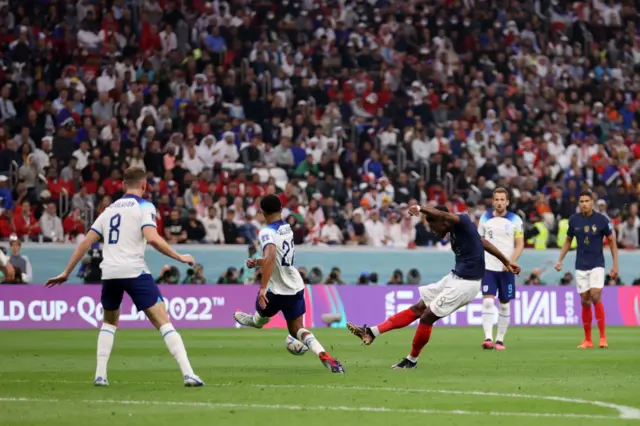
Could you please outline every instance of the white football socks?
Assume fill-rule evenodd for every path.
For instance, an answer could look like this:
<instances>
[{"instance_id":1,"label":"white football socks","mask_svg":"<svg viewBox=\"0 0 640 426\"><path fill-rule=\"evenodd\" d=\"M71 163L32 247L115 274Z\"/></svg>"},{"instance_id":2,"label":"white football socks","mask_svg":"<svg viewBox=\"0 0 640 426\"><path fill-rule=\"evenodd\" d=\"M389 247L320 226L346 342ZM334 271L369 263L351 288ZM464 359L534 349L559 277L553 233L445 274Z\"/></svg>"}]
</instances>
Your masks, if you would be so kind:
<instances>
[{"instance_id":1,"label":"white football socks","mask_svg":"<svg viewBox=\"0 0 640 426\"><path fill-rule=\"evenodd\" d=\"M322 345L318 342L314 335L307 329L301 328L298 332L296 338L303 343L317 355L322 354L320 353L326 352Z\"/></svg>"},{"instance_id":2,"label":"white football socks","mask_svg":"<svg viewBox=\"0 0 640 426\"><path fill-rule=\"evenodd\" d=\"M107 377L107 367L114 342L115 334L117 327L110 324L103 323L99 332L97 347L97 364L95 378L101 377L105 380Z\"/></svg>"},{"instance_id":3,"label":"white football socks","mask_svg":"<svg viewBox=\"0 0 640 426\"><path fill-rule=\"evenodd\" d=\"M483 328L485 335L485 340L489 339L493 341L493 329L494 315L495 303L493 298L483 298L482 320Z\"/></svg>"},{"instance_id":4,"label":"white football socks","mask_svg":"<svg viewBox=\"0 0 640 426\"><path fill-rule=\"evenodd\" d=\"M258 312L255 312L253 316L253 320L255 327L259 328L263 328L262 327L270 322L270 318L266 317L262 317Z\"/></svg>"},{"instance_id":5,"label":"white football socks","mask_svg":"<svg viewBox=\"0 0 640 426\"><path fill-rule=\"evenodd\" d=\"M183 377L188 375L193 377L194 373L189 361L185 347L181 337L170 322L162 326L159 330L170 352L179 364Z\"/></svg>"},{"instance_id":6,"label":"white football socks","mask_svg":"<svg viewBox=\"0 0 640 426\"><path fill-rule=\"evenodd\" d=\"M500 303L499 310L499 314L497 328L497 336L496 340L502 342L503 342L510 322L510 302Z\"/></svg>"}]
</instances>

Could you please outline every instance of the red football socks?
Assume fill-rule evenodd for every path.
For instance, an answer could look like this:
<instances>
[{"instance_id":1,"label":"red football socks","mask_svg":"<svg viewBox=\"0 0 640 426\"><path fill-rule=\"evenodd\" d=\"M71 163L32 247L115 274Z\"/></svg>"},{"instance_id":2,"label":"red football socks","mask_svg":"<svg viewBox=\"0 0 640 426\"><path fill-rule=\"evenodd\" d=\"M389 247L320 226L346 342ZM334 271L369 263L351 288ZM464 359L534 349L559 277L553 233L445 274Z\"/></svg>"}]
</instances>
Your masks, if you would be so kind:
<instances>
[{"instance_id":1,"label":"red football socks","mask_svg":"<svg viewBox=\"0 0 640 426\"><path fill-rule=\"evenodd\" d=\"M392 330L406 327L412 323L418 318L414 312L410 309L407 309L392 316L377 326L378 330L380 334L385 333Z\"/></svg>"},{"instance_id":2,"label":"red football socks","mask_svg":"<svg viewBox=\"0 0 640 426\"><path fill-rule=\"evenodd\" d=\"M594 304L595 311L595 315L601 339L606 337L605 330L605 313L604 306L602 302L598 302Z\"/></svg>"},{"instance_id":3,"label":"red football socks","mask_svg":"<svg viewBox=\"0 0 640 426\"><path fill-rule=\"evenodd\" d=\"M592 340L592 311L591 306L586 306L582 305L582 317L583 325L585 336L585 340L591 342ZM604 320L604 310L603 313L603 322Z\"/></svg>"},{"instance_id":4,"label":"red football socks","mask_svg":"<svg viewBox=\"0 0 640 426\"><path fill-rule=\"evenodd\" d=\"M410 351L410 356L416 358L420 355L421 351L428 342L429 341L433 326L425 324L420 323L418 326L413 339L411 353Z\"/></svg>"}]
</instances>

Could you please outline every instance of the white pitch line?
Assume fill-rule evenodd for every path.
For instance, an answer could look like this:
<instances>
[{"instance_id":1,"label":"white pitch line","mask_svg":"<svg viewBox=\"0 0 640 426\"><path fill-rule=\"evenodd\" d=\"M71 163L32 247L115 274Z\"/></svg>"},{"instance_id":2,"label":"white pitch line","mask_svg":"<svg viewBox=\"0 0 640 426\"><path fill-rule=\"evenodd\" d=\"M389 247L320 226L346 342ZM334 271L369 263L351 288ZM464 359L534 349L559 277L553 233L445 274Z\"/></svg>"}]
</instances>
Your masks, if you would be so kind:
<instances>
[{"instance_id":1,"label":"white pitch line","mask_svg":"<svg viewBox=\"0 0 640 426\"><path fill-rule=\"evenodd\" d=\"M232 383L207 383L208 386L224 387L237 386L247 386L257 388L290 389L318 389L348 391L422 393L432 393L448 395L464 395L527 399L551 401L588 405L617 410L620 419L640 420L640 409L623 405L608 402L558 396L539 395L475 391L466 391L439 389L405 388L360 386L318 385L299 385L244 383L240 384ZM89 381L59 380L28 380L12 379L10 380L0 380L0 383L53 383L76 384L87 384ZM134 385L142 385L175 384L175 382L144 382L112 381L113 384Z\"/></svg>"},{"instance_id":2,"label":"white pitch line","mask_svg":"<svg viewBox=\"0 0 640 426\"><path fill-rule=\"evenodd\" d=\"M539 413L517 412L490 412L459 410L415 409L399 409L384 407L361 407L339 406L308 406L296 405L225 403L203 402L163 401L137 400L113 400L109 399L93 400L72 400L29 398L11 397L0 397L0 402L31 403L68 403L101 404L167 406L178 406L197 407L213 409L265 410L302 411L327 411L373 413L418 414L456 415L479 416L493 415L502 416L542 418L563 418L605 420L621 420L621 417L613 416L566 413Z\"/></svg>"}]
</instances>

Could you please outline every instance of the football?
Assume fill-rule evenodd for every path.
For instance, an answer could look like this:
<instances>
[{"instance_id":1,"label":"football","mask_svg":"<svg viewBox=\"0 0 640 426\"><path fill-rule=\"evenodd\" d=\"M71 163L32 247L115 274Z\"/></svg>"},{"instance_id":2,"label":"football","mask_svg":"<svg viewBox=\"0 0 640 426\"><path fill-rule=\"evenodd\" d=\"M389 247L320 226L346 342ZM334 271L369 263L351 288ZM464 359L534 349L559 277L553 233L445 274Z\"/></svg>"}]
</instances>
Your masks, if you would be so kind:
<instances>
[{"instance_id":1,"label":"football","mask_svg":"<svg viewBox=\"0 0 640 426\"><path fill-rule=\"evenodd\" d=\"M291 354L296 355L302 355L308 351L308 347L290 335L288 335L286 339L286 348Z\"/></svg>"}]
</instances>

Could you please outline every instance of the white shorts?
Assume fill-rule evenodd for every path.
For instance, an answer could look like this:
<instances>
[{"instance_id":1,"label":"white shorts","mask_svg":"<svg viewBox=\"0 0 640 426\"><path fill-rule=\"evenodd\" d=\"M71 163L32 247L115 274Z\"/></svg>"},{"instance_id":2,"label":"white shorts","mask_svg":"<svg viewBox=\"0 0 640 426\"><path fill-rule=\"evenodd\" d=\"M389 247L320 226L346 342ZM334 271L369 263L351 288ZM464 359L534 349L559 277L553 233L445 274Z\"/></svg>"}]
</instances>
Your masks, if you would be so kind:
<instances>
[{"instance_id":1,"label":"white shorts","mask_svg":"<svg viewBox=\"0 0 640 426\"><path fill-rule=\"evenodd\" d=\"M576 270L576 275L577 289L578 293L584 293L592 289L603 289L605 282L605 269L602 267L598 267L593 269L584 271L585 270Z\"/></svg>"},{"instance_id":2,"label":"white shorts","mask_svg":"<svg viewBox=\"0 0 640 426\"><path fill-rule=\"evenodd\" d=\"M419 287L419 292L422 299L432 312L439 317L446 317L467 304L477 297L481 289L481 280L466 280L457 276L452 273L451 272L437 283Z\"/></svg>"}]
</instances>

